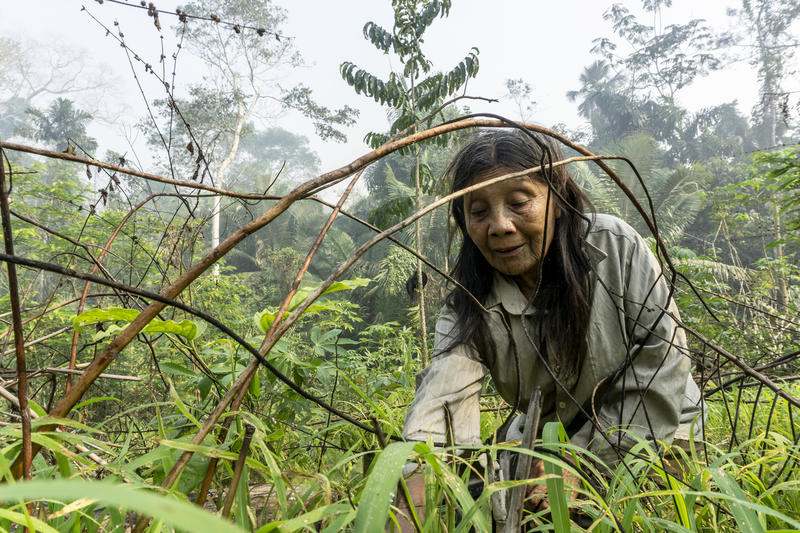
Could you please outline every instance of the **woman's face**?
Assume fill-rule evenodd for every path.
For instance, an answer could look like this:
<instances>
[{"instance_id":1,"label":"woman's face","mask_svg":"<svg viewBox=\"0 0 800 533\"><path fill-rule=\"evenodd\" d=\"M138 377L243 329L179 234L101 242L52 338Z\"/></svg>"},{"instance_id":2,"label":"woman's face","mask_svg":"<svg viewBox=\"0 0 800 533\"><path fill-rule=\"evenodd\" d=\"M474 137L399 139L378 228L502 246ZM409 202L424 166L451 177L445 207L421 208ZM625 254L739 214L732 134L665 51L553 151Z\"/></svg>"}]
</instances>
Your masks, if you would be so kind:
<instances>
[{"instance_id":1,"label":"woman's face","mask_svg":"<svg viewBox=\"0 0 800 533\"><path fill-rule=\"evenodd\" d=\"M545 183L526 177L521 177L500 182L470 193L464 197L464 208L466 227L469 236L492 267L504 274L513 277L524 294L530 298L536 284L539 264L543 256L548 250L553 238L556 220L560 215L560 210L551 197L550 208L546 209L548 188ZM515 171L504 167L497 167L475 175L471 185ZM545 216L548 212L547 235L545 235Z\"/></svg>"}]
</instances>

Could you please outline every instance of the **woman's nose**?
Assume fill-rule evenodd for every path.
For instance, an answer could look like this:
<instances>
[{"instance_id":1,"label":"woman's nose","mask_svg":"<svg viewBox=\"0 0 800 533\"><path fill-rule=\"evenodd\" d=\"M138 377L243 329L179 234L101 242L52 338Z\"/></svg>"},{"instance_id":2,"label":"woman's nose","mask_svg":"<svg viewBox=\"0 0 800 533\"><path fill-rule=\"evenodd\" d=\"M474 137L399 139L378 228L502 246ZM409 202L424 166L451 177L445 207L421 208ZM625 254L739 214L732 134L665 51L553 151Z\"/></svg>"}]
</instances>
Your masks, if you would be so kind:
<instances>
[{"instance_id":1,"label":"woman's nose","mask_svg":"<svg viewBox=\"0 0 800 533\"><path fill-rule=\"evenodd\" d=\"M515 228L513 222L506 212L500 209L494 212L489 222L489 233L492 235L503 235L514 232Z\"/></svg>"}]
</instances>

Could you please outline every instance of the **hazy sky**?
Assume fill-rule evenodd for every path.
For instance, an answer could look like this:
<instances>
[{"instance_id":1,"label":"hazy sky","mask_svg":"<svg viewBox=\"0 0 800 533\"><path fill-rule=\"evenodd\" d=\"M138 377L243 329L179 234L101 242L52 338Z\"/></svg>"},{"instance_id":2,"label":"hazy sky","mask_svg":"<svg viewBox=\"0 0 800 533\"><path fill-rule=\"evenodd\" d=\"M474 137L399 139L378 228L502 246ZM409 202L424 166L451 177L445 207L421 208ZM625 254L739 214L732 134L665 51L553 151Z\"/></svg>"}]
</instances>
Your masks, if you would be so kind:
<instances>
[{"instance_id":1,"label":"hazy sky","mask_svg":"<svg viewBox=\"0 0 800 533\"><path fill-rule=\"evenodd\" d=\"M529 120L548 126L562 121L572 128L582 126L574 103L568 102L565 92L580 88L578 79L583 69L595 59L589 52L594 38L612 35L610 24L601 17L612 1L454 0L449 18L437 20L427 34L424 48L436 68L450 69L474 46L480 49L480 71L477 79L470 82L467 94L502 99L498 104L470 103L473 111L489 111L518 119L518 108L506 96L505 79L522 78L532 86L536 105ZM367 151L361 140L366 132L386 129L385 111L370 99L356 95L339 77L338 65L346 59L383 76L394 66L362 37L362 26L371 20L391 29L392 14L389 0L279 1L289 15L281 33L291 37L308 66L288 72L282 84L302 82L313 88L318 102L331 108L347 104L361 109L359 123L348 131L349 142L345 145L317 140L309 123L301 117L286 114L273 120L290 131L306 134L321 158L323 172L345 164ZM40 48L81 50L89 64L101 69L110 79L108 94L101 100L95 95L81 105L99 107L107 122L91 131L105 148L126 152L124 133L135 138L131 126L147 112L122 48L89 16L89 12L111 29L118 19L132 49L157 65L161 38L143 9L87 0L27 0L23 2L0 1L0 35L21 40L36 40ZM758 95L755 71L744 61L713 74L679 93L679 101L691 109L737 100L742 111L748 114ZM663 12L661 24L684 23L693 18L705 18L712 27L725 30L736 22L724 13L739 3L725 0L674 0L672 7ZM179 62L178 81L185 86L203 74L183 51ZM174 17L162 16L165 55L174 53L176 41L169 28L176 22ZM137 65L137 73L149 98L161 97L163 92ZM155 2L158 8L172 10L178 2L164 0ZM640 1L623 1L639 14Z\"/></svg>"}]
</instances>

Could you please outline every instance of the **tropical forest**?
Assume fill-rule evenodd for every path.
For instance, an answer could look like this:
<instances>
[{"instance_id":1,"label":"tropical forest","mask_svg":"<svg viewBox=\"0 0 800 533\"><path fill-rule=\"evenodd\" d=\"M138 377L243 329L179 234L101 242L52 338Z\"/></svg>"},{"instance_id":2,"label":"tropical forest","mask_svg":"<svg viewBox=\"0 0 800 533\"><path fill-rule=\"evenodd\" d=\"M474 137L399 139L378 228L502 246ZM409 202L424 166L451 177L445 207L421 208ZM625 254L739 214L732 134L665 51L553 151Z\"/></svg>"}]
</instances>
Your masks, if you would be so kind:
<instances>
[{"instance_id":1,"label":"tropical forest","mask_svg":"<svg viewBox=\"0 0 800 533\"><path fill-rule=\"evenodd\" d=\"M493 532L800 532L800 2L783 0L649 0L550 2L455 0L286 1L282 0L10 0L0 5L0 216L0 532ZM493 135L518 140L541 155L518 167L502 162L457 184L465 153ZM520 250L492 245L497 219L508 237L542 230L541 245L522 272L504 268ZM580 378L603 371L583 394L562 365L568 356L554 340L575 330ZM555 212L535 220L511 198L522 187L543 189ZM591 240L594 220L615 223L637 250L620 252ZM605 413L631 404L648 428L611 424ZM697 389L691 416L678 422L670 407ZM521 303L492 305L498 280L504 280ZM586 313L562 313L572 295L587 287ZM422 434L409 429L421 411L442 429ZM643 330L643 316L671 325L671 336ZM581 229L571 249L560 239L569 218ZM620 264L627 269L618 288L600 273ZM521 354L512 365L497 363L509 342ZM636 302L633 287L651 272L654 279ZM576 258L588 277L578 279L564 257ZM608 449L586 444L579 423ZM626 364L609 364L598 345ZM568 199L555 182L575 184ZM594 303L606 292L617 308ZM618 386L622 373L637 380Z\"/></svg>"}]
</instances>

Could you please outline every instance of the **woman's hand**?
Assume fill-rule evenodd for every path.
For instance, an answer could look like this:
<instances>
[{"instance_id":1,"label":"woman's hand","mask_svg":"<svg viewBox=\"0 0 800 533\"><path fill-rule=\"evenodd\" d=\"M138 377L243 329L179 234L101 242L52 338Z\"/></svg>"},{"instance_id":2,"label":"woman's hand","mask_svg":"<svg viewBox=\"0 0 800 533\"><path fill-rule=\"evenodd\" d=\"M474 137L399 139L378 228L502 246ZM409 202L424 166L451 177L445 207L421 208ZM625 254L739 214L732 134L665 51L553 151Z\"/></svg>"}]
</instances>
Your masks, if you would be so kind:
<instances>
[{"instance_id":1,"label":"woman's hand","mask_svg":"<svg viewBox=\"0 0 800 533\"><path fill-rule=\"evenodd\" d=\"M547 498L547 488L545 484L537 484L528 486L524 502L524 508L530 512L536 512L550 508ZM577 490L580 486L580 478L567 469L562 469L565 489L571 489L569 496L570 499L575 499L577 494ZM535 478L545 476L545 471L543 461L539 459L535 459L531 465L529 473L529 478Z\"/></svg>"}]
</instances>

